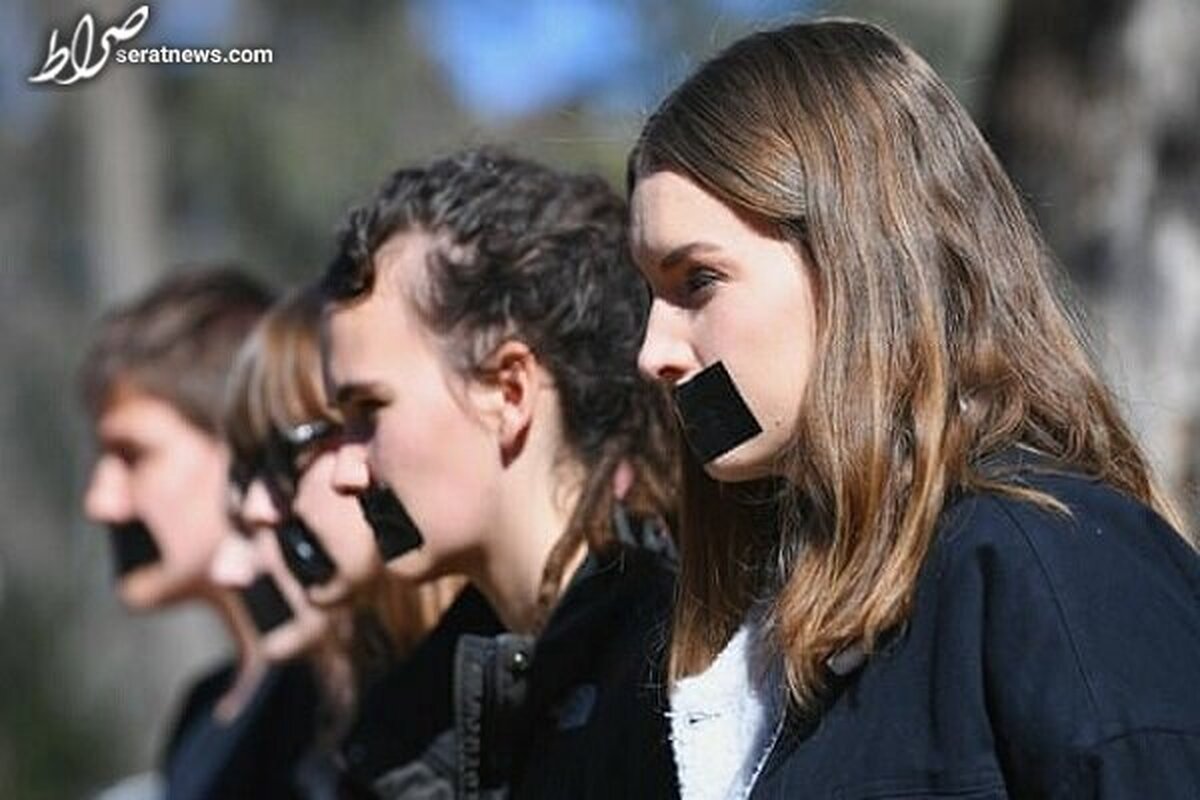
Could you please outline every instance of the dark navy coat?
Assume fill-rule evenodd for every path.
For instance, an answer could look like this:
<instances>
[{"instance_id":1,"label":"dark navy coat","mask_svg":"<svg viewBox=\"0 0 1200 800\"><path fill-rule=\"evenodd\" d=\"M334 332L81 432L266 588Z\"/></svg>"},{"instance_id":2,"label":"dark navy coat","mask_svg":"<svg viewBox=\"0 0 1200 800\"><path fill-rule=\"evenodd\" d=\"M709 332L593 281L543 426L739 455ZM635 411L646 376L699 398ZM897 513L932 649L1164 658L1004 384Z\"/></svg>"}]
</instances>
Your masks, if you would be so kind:
<instances>
[{"instance_id":1,"label":"dark navy coat","mask_svg":"<svg viewBox=\"0 0 1200 800\"><path fill-rule=\"evenodd\" d=\"M345 795L390 798L595 798L662 798L676 795L661 663L676 579L676 562L668 536L654 522L632 518L619 506L614 515L614 534L619 546L602 556L591 553L572 578L538 638L497 632L500 624L477 590L467 588L431 635L403 665L366 696L360 721L342 749L349 772Z\"/></svg>"},{"instance_id":2,"label":"dark navy coat","mask_svg":"<svg viewBox=\"0 0 1200 800\"><path fill-rule=\"evenodd\" d=\"M857 668L835 675L818 714L791 713L751 794L755 800L771 798L1115 798L1145 800L1200 799L1200 557L1173 529L1146 507L1093 480L1065 474L1047 474L1023 466L1018 479L1061 500L1074 512L1072 518L994 494L966 494L949 504L918 584L913 612L906 627Z\"/></svg>"},{"instance_id":3,"label":"dark navy coat","mask_svg":"<svg viewBox=\"0 0 1200 800\"><path fill-rule=\"evenodd\" d=\"M455 651L459 638L465 634L492 635L500 633L503 626L483 595L470 585L461 591L428 636L408 655L368 687L359 706L359 715L342 743L341 752L345 770L343 792L346 797L411 797L432 798L451 793L455 764L439 762L440 748L434 745L442 733L454 726L454 671Z\"/></svg>"},{"instance_id":4,"label":"dark navy coat","mask_svg":"<svg viewBox=\"0 0 1200 800\"><path fill-rule=\"evenodd\" d=\"M320 722L318 711L320 693L311 667L306 661L297 661L269 669L239 714L228 723L215 720L214 709L234 678L235 666L226 664L200 680L190 691L168 742L162 767L166 800L225 800L233 798L270 798L274 800L297 800L332 796L335 780L332 765L322 765L312 756Z\"/></svg>"},{"instance_id":5,"label":"dark navy coat","mask_svg":"<svg viewBox=\"0 0 1200 800\"><path fill-rule=\"evenodd\" d=\"M603 558L589 556L562 597L536 645L525 703L525 730L514 753L513 800L550 799L668 798L678 796L667 718L664 671L665 645L676 581L675 562L664 553L625 546Z\"/></svg>"}]
</instances>

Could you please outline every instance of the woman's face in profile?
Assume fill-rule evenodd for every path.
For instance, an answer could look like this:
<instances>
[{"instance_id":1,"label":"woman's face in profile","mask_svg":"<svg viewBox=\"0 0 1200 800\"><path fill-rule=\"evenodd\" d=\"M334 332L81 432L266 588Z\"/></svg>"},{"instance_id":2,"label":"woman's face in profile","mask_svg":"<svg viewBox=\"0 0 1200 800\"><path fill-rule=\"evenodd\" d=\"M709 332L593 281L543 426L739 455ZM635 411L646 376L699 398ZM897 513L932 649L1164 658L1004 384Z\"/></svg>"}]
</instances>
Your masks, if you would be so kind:
<instances>
[{"instance_id":1,"label":"woman's face in profile","mask_svg":"<svg viewBox=\"0 0 1200 800\"><path fill-rule=\"evenodd\" d=\"M100 454L90 478L84 500L85 513L93 521L111 526L140 521L145 525L159 552L159 558L119 577L117 587L123 602L132 609L144 610L160 608L185 599L192 599L211 588L207 572L222 537L229 527L223 504L229 452L220 440L192 424L172 404L130 386L121 386L95 423Z\"/></svg>"},{"instance_id":2,"label":"woman's face in profile","mask_svg":"<svg viewBox=\"0 0 1200 800\"><path fill-rule=\"evenodd\" d=\"M378 556L373 535L356 497L338 492L333 486L333 473L336 463L336 450L328 446L318 450L305 462L296 482L295 496L292 501L292 512L303 521L323 546L337 569L328 581L307 587L308 599L320 608L347 604L353 595L371 584L381 576L383 566Z\"/></svg>"},{"instance_id":3,"label":"woman's face in profile","mask_svg":"<svg viewBox=\"0 0 1200 800\"><path fill-rule=\"evenodd\" d=\"M230 532L222 543L212 566L212 578L215 583L235 591L246 590L260 575L268 575L273 579L291 611L291 617L261 636L261 647L266 657L273 662L284 662L305 654L320 642L329 628L330 621L326 613L310 604L303 588L289 570L275 535L275 528L285 521L278 504L262 479L254 479L235 500L234 514L241 532Z\"/></svg>"},{"instance_id":4,"label":"woman's face in profile","mask_svg":"<svg viewBox=\"0 0 1200 800\"><path fill-rule=\"evenodd\" d=\"M790 440L815 356L817 329L815 298L810 269L794 245L750 221L679 173L660 171L638 180L631 199L633 256L653 291L653 301L638 364L645 375L678 388L718 362L724 367L762 431L706 463L706 472L719 481L743 481L777 474L777 460Z\"/></svg>"},{"instance_id":5,"label":"woman's face in profile","mask_svg":"<svg viewBox=\"0 0 1200 800\"><path fill-rule=\"evenodd\" d=\"M419 546L386 561L389 575L416 583L463 571L466 565L478 563L494 547L495 518L502 496L499 486L507 468L499 452L498 392L493 382L464 381L446 356L444 341L426 326L411 299L424 283L432 240L424 234L398 233L385 242L373 255L381 277L366 299L344 306L335 306L327 318L327 383L346 422L347 436L340 447L332 481L338 491L363 496L374 486L386 487L405 508L423 538Z\"/></svg>"}]
</instances>

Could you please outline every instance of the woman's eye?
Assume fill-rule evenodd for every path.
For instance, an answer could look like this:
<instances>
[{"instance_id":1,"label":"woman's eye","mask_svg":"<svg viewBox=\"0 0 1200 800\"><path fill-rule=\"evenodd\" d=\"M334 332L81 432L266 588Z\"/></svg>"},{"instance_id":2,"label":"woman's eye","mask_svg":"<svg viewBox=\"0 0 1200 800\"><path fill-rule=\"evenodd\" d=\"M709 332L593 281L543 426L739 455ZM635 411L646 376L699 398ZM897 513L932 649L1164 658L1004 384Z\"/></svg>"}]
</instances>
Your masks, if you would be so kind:
<instances>
[{"instance_id":1,"label":"woman's eye","mask_svg":"<svg viewBox=\"0 0 1200 800\"><path fill-rule=\"evenodd\" d=\"M698 266L690 269L686 276L684 286L687 297L694 298L711 287L721 279L716 271L706 267Z\"/></svg>"},{"instance_id":2,"label":"woman's eye","mask_svg":"<svg viewBox=\"0 0 1200 800\"><path fill-rule=\"evenodd\" d=\"M371 402L357 403L347 412L344 427L346 436L351 439L358 439L369 437L374 429L378 411L383 403Z\"/></svg>"},{"instance_id":3,"label":"woman's eye","mask_svg":"<svg viewBox=\"0 0 1200 800\"><path fill-rule=\"evenodd\" d=\"M124 445L116 448L111 452L117 459L123 463L126 468L131 469L135 468L144 458L146 454L144 450L138 447L128 445Z\"/></svg>"}]
</instances>

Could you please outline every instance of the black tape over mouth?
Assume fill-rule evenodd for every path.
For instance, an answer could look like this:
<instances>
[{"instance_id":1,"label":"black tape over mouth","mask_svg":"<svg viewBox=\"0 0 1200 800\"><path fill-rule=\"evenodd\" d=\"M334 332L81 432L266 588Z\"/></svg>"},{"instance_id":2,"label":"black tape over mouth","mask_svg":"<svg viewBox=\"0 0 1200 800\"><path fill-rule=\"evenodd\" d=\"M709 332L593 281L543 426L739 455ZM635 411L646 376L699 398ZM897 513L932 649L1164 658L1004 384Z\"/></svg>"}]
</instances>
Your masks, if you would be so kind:
<instances>
[{"instance_id":1,"label":"black tape over mouth","mask_svg":"<svg viewBox=\"0 0 1200 800\"><path fill-rule=\"evenodd\" d=\"M161 561L162 555L160 550L145 524L138 520L108 526L115 578L119 579L140 568Z\"/></svg>"},{"instance_id":2,"label":"black tape over mouth","mask_svg":"<svg viewBox=\"0 0 1200 800\"><path fill-rule=\"evenodd\" d=\"M717 361L674 389L674 401L683 426L684 436L693 452L702 463L707 463L730 451L763 431L722 363Z\"/></svg>"},{"instance_id":3,"label":"black tape over mouth","mask_svg":"<svg viewBox=\"0 0 1200 800\"><path fill-rule=\"evenodd\" d=\"M374 534L377 548L382 558L387 561L395 559L421 546L423 539L418 528L403 505L391 490L384 485L374 484L357 497L365 517Z\"/></svg>"},{"instance_id":4,"label":"black tape over mouth","mask_svg":"<svg viewBox=\"0 0 1200 800\"><path fill-rule=\"evenodd\" d=\"M277 628L294 617L293 611L273 579L267 575L261 575L252 584L241 591L241 597L255 627L259 633L264 635Z\"/></svg>"},{"instance_id":5,"label":"black tape over mouth","mask_svg":"<svg viewBox=\"0 0 1200 800\"><path fill-rule=\"evenodd\" d=\"M331 558L311 529L298 518L292 517L276 528L275 534L286 564L301 585L306 587L324 584L333 578L336 572L336 567Z\"/></svg>"}]
</instances>

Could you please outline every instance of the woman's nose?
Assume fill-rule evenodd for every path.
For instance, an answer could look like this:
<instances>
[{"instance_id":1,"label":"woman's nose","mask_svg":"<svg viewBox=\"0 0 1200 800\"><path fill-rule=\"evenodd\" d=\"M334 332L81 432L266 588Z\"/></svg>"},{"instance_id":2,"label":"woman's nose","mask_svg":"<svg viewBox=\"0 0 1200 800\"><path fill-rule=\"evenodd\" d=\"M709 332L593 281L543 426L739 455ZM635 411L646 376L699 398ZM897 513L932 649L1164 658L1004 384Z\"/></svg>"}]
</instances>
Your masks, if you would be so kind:
<instances>
[{"instance_id":1,"label":"woman's nose","mask_svg":"<svg viewBox=\"0 0 1200 800\"><path fill-rule=\"evenodd\" d=\"M332 486L336 492L347 495L357 495L367 490L370 485L370 475L368 467L366 446L360 442L346 441L339 445L336 452L336 458L331 478Z\"/></svg>"},{"instance_id":2,"label":"woman's nose","mask_svg":"<svg viewBox=\"0 0 1200 800\"><path fill-rule=\"evenodd\" d=\"M674 308L660 298L655 298L651 305L646 331L638 357L638 366L643 375L649 379L671 385L700 368L687 335L687 324L681 309Z\"/></svg>"},{"instance_id":3,"label":"woman's nose","mask_svg":"<svg viewBox=\"0 0 1200 800\"><path fill-rule=\"evenodd\" d=\"M117 524L129 521L133 516L132 500L130 496L129 478L119 461L113 456L105 455L100 458L93 467L83 498L84 513L91 522L103 524Z\"/></svg>"},{"instance_id":4,"label":"woman's nose","mask_svg":"<svg viewBox=\"0 0 1200 800\"><path fill-rule=\"evenodd\" d=\"M248 486L242 498L240 507L238 511L242 525L249 530L262 527L276 527L282 520L282 515L265 482L261 479L255 479Z\"/></svg>"}]
</instances>

